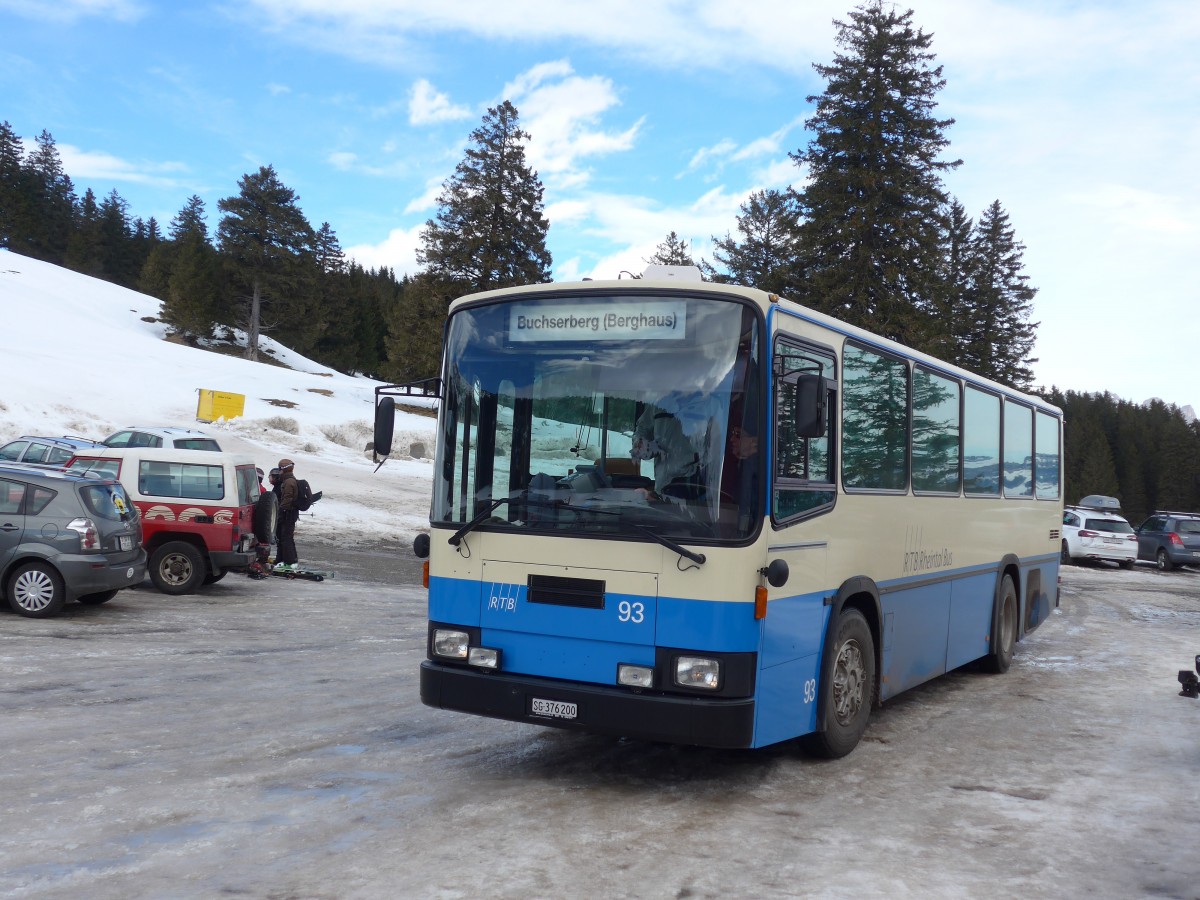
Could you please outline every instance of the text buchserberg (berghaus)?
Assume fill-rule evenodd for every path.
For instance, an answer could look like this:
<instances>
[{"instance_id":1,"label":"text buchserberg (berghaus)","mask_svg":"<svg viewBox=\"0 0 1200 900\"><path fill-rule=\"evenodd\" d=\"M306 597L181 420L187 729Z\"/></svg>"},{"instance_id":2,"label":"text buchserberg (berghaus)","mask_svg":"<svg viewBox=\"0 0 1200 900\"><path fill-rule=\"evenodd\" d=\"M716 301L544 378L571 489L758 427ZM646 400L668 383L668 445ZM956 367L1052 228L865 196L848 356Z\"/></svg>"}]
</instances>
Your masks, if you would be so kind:
<instances>
[{"instance_id":1,"label":"text buchserberg (berghaus)","mask_svg":"<svg viewBox=\"0 0 1200 900\"><path fill-rule=\"evenodd\" d=\"M662 314L639 313L631 314L613 313L598 316L555 315L543 314L532 315L520 314L516 315L516 326L518 330L548 331L553 330L589 330L597 334L608 331L618 330L635 332L643 328L675 329L679 320L676 313Z\"/></svg>"}]
</instances>

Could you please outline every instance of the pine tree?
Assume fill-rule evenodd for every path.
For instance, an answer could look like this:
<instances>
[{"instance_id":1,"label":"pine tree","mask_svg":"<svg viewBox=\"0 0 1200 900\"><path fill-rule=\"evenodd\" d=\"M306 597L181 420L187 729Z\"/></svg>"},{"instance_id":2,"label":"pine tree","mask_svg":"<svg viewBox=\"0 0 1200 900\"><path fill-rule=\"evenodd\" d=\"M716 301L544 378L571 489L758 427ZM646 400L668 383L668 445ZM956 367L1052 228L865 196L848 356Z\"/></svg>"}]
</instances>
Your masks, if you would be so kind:
<instances>
[{"instance_id":1,"label":"pine tree","mask_svg":"<svg viewBox=\"0 0 1200 900\"><path fill-rule=\"evenodd\" d=\"M738 240L727 233L723 239L714 238L714 258L724 267L725 273L719 273L712 265L702 261L700 266L707 280L750 286L781 295L794 295L796 262L799 257L799 205L794 192L773 190L755 191L741 207L737 220Z\"/></svg>"},{"instance_id":2,"label":"pine tree","mask_svg":"<svg viewBox=\"0 0 1200 900\"><path fill-rule=\"evenodd\" d=\"M205 205L200 196L192 195L170 224L171 242L157 244L142 270L143 291L153 279L156 290L148 291L162 300L161 318L178 332L192 338L211 339L216 323L233 311L222 304L222 287L219 258L208 240Z\"/></svg>"},{"instance_id":3,"label":"pine tree","mask_svg":"<svg viewBox=\"0 0 1200 900\"><path fill-rule=\"evenodd\" d=\"M105 279L132 288L136 283L139 267L135 259L134 237L128 215L128 204L114 188L101 203L99 227L101 239L101 257Z\"/></svg>"},{"instance_id":4,"label":"pine tree","mask_svg":"<svg viewBox=\"0 0 1200 900\"><path fill-rule=\"evenodd\" d=\"M683 266L693 266L697 265L690 252L689 242L679 237L676 232L672 230L663 241L657 245L655 251L645 262L650 265Z\"/></svg>"},{"instance_id":5,"label":"pine tree","mask_svg":"<svg viewBox=\"0 0 1200 900\"><path fill-rule=\"evenodd\" d=\"M871 0L849 13L850 22L836 22L838 51L832 65L814 65L827 84L823 94L807 98L817 106L806 126L814 135L807 150L792 154L793 161L808 168L809 182L799 195L803 280L803 303L920 349L941 343L940 328L933 308L947 200L939 174L961 163L940 161L937 156L950 144L944 133L954 120L934 118L935 95L945 86L941 66L933 67L932 36L913 28L911 10L901 14L882 0Z\"/></svg>"},{"instance_id":6,"label":"pine tree","mask_svg":"<svg viewBox=\"0 0 1200 900\"><path fill-rule=\"evenodd\" d=\"M970 368L963 344L968 327L970 304L975 281L975 256L973 252L974 221L967 215L964 206L956 199L951 199L942 236L941 260L937 288L933 296L935 315L944 323L944 339L939 347L928 350L936 356L964 367Z\"/></svg>"},{"instance_id":7,"label":"pine tree","mask_svg":"<svg viewBox=\"0 0 1200 900\"><path fill-rule=\"evenodd\" d=\"M19 249L23 244L21 236L27 228L28 212L28 200L23 169L23 144L7 120L0 123L0 248Z\"/></svg>"},{"instance_id":8,"label":"pine tree","mask_svg":"<svg viewBox=\"0 0 1200 900\"><path fill-rule=\"evenodd\" d=\"M63 263L70 235L75 225L76 199L73 183L64 170L52 135L44 129L36 140L36 148L29 156L25 169L30 187L31 210L32 214L26 247L18 251L55 264Z\"/></svg>"},{"instance_id":9,"label":"pine tree","mask_svg":"<svg viewBox=\"0 0 1200 900\"><path fill-rule=\"evenodd\" d=\"M966 368L1010 386L1027 389L1033 380L1031 351L1035 340L1037 324L1028 320L1037 289L1029 285L1027 276L1023 274L1023 244L1017 241L1008 217L997 199L982 214L971 243L971 284L954 309L953 325L960 363Z\"/></svg>"},{"instance_id":10,"label":"pine tree","mask_svg":"<svg viewBox=\"0 0 1200 900\"><path fill-rule=\"evenodd\" d=\"M537 175L525 162L525 143L530 136L519 128L517 109L508 101L488 110L481 126L470 134L471 143L453 175L444 183L436 218L426 223L416 257L429 274L442 283L459 282L465 290L484 290L550 281L551 256L545 244L549 224L543 215L543 187Z\"/></svg>"},{"instance_id":11,"label":"pine tree","mask_svg":"<svg viewBox=\"0 0 1200 900\"><path fill-rule=\"evenodd\" d=\"M1066 483L1066 495L1069 502L1077 502L1084 496L1095 494L1107 496L1119 496L1120 488L1110 447L1096 418L1090 417L1076 423L1075 446L1079 455L1076 459L1068 461L1077 474L1073 480Z\"/></svg>"},{"instance_id":12,"label":"pine tree","mask_svg":"<svg viewBox=\"0 0 1200 900\"><path fill-rule=\"evenodd\" d=\"M247 334L246 357L257 361L260 335L264 329L263 308L274 305L273 313L299 321L304 313L287 301L303 294L303 284L314 235L310 225L299 208L297 195L280 181L272 166L264 166L257 173L245 175L239 182L240 194L218 201L218 207L224 214L218 229L221 251L229 262L231 274L243 297L241 322Z\"/></svg>"},{"instance_id":13,"label":"pine tree","mask_svg":"<svg viewBox=\"0 0 1200 900\"><path fill-rule=\"evenodd\" d=\"M100 209L92 189L88 188L79 204L75 226L68 240L63 262L69 268L77 272L94 277L103 277L105 271Z\"/></svg>"},{"instance_id":14,"label":"pine tree","mask_svg":"<svg viewBox=\"0 0 1200 900\"><path fill-rule=\"evenodd\" d=\"M402 294L386 315L387 327L385 377L395 382L406 382L437 376L441 370L442 334L448 305L457 292L452 283L441 282L426 273L413 278L404 280Z\"/></svg>"}]
</instances>

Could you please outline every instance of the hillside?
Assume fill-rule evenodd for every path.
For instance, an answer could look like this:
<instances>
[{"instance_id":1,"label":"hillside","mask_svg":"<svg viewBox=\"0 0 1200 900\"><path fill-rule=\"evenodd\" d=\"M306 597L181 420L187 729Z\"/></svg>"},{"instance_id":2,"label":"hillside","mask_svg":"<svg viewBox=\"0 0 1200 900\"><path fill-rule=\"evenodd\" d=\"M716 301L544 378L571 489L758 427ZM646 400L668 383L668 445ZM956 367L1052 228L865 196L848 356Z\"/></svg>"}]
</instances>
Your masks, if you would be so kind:
<instances>
[{"instance_id":1,"label":"hillside","mask_svg":"<svg viewBox=\"0 0 1200 900\"><path fill-rule=\"evenodd\" d=\"M0 249L0 353L5 373L0 396L0 445L23 434L77 435L99 439L124 426L136 424L196 427L213 434L228 450L251 455L265 471L286 455L296 460L298 476L308 478L326 497L299 526L298 542L310 538L351 543L406 542L427 523L431 461L404 458L411 440L433 445L434 419L408 413L397 413L397 456L376 473L366 445L371 439L375 381L339 373L296 354L266 337L262 345L280 365L255 362L166 340L166 327L157 320L158 299ZM199 390L229 391L246 395L245 416L203 425L195 420Z\"/></svg>"}]
</instances>

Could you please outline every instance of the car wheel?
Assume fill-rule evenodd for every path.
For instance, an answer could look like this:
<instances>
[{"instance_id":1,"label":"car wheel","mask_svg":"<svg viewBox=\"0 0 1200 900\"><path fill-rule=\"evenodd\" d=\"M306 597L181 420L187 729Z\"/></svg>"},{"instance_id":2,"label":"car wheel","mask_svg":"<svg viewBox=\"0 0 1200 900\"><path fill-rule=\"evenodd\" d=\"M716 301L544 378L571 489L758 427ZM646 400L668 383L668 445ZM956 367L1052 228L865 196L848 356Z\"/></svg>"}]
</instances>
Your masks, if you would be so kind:
<instances>
[{"instance_id":1,"label":"car wheel","mask_svg":"<svg viewBox=\"0 0 1200 900\"><path fill-rule=\"evenodd\" d=\"M203 582L207 569L200 551L190 543L179 541L164 544L154 551L150 559L149 573L151 580L161 592L173 595L180 595L195 591Z\"/></svg>"},{"instance_id":2,"label":"car wheel","mask_svg":"<svg viewBox=\"0 0 1200 900\"><path fill-rule=\"evenodd\" d=\"M840 615L835 626L837 630L832 650L832 660L825 668L822 679L821 698L825 716L825 730L806 736L804 746L810 754L827 758L841 758L853 751L865 731L875 696L875 655L873 638L865 617L857 609L848 609Z\"/></svg>"},{"instance_id":3,"label":"car wheel","mask_svg":"<svg viewBox=\"0 0 1200 900\"><path fill-rule=\"evenodd\" d=\"M1165 572L1173 569L1174 565L1168 556L1165 549L1161 548L1157 551L1156 558L1156 564L1158 569Z\"/></svg>"},{"instance_id":4,"label":"car wheel","mask_svg":"<svg viewBox=\"0 0 1200 900\"><path fill-rule=\"evenodd\" d=\"M997 619L996 633L992 643L993 650L985 657L983 663L985 670L997 674L1001 674L1009 670L1014 653L1018 618L1016 589L1010 576L1005 575L1001 587L1000 606Z\"/></svg>"},{"instance_id":5,"label":"car wheel","mask_svg":"<svg viewBox=\"0 0 1200 900\"><path fill-rule=\"evenodd\" d=\"M265 545L270 543L275 534L278 516L278 498L274 492L268 491L261 494L255 506L252 523L253 533L258 542Z\"/></svg>"},{"instance_id":6,"label":"car wheel","mask_svg":"<svg viewBox=\"0 0 1200 900\"><path fill-rule=\"evenodd\" d=\"M1073 565L1073 560L1070 554L1069 545L1067 541L1063 539L1062 543L1061 558L1061 565Z\"/></svg>"},{"instance_id":7,"label":"car wheel","mask_svg":"<svg viewBox=\"0 0 1200 900\"><path fill-rule=\"evenodd\" d=\"M11 608L21 615L34 618L47 618L58 614L65 603L66 595L61 575L51 565L39 561L27 563L16 568L9 579L7 594Z\"/></svg>"},{"instance_id":8,"label":"car wheel","mask_svg":"<svg viewBox=\"0 0 1200 900\"><path fill-rule=\"evenodd\" d=\"M80 603L87 605L97 605L105 603L114 598L118 592L117 588L112 590L83 595L78 598Z\"/></svg>"}]
</instances>

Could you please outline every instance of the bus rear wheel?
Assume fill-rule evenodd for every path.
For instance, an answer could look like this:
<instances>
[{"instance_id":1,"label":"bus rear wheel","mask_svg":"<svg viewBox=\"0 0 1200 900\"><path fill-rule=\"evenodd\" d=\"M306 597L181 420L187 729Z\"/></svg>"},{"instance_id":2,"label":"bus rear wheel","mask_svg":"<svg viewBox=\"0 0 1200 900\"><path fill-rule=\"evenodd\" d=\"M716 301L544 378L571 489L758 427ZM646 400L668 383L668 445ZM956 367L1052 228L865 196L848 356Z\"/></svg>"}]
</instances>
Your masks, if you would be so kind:
<instances>
[{"instance_id":1,"label":"bus rear wheel","mask_svg":"<svg viewBox=\"0 0 1200 900\"><path fill-rule=\"evenodd\" d=\"M998 674L1006 672L1010 667L1015 647L1017 624L1017 594L1011 576L1005 575L1002 581L1000 603L992 645L993 649L984 659L984 668L991 673Z\"/></svg>"},{"instance_id":2,"label":"bus rear wheel","mask_svg":"<svg viewBox=\"0 0 1200 900\"><path fill-rule=\"evenodd\" d=\"M848 608L839 616L830 660L824 667L821 688L821 707L824 711L825 729L804 737L804 749L812 755L833 759L844 757L856 747L866 729L875 694L876 671L874 642L868 623L860 611Z\"/></svg>"}]
</instances>

